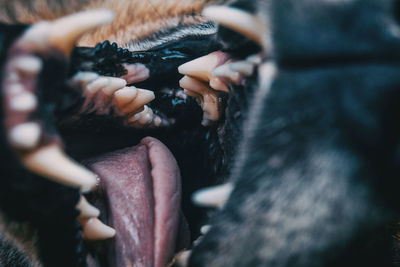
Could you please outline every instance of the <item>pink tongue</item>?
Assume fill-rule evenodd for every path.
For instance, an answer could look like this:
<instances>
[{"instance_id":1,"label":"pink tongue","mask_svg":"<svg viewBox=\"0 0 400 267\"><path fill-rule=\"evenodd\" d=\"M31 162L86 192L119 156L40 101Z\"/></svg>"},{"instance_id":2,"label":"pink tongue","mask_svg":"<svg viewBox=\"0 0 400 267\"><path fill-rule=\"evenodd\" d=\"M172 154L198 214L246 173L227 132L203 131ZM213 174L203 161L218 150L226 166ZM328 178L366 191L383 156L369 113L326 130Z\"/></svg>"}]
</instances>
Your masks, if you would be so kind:
<instances>
[{"instance_id":1,"label":"pink tongue","mask_svg":"<svg viewBox=\"0 0 400 267\"><path fill-rule=\"evenodd\" d=\"M108 223L117 230L116 236L113 241L115 250L111 254L115 255L115 259L111 259L111 266L124 266L165 267L174 254L180 216L181 183L179 170L176 162L170 151L157 139L147 137L142 140L140 144L134 147L116 151L91 161L90 168L99 175L102 187L106 193L110 210Z\"/></svg>"}]
</instances>

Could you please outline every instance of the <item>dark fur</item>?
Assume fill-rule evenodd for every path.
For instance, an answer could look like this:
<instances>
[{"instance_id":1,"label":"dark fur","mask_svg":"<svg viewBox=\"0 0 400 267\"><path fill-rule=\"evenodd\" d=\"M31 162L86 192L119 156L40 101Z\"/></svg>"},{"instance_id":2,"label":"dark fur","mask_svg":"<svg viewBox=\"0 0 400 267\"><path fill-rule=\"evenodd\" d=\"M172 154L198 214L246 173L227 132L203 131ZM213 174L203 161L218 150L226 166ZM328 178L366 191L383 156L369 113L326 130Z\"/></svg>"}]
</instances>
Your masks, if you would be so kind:
<instances>
[{"instance_id":1,"label":"dark fur","mask_svg":"<svg viewBox=\"0 0 400 267\"><path fill-rule=\"evenodd\" d=\"M397 218L399 204L399 126L398 121L400 94L400 67L398 55L399 39L392 27L399 28L395 1L287 1L264 1L255 13L262 17L270 16L274 62L277 66L277 74L270 89L259 83L249 115L254 122L244 129L246 135L236 164L237 168L231 178L235 183L235 188L224 210L215 217L210 231L194 251L189 266L392 266L391 248L393 229L385 228Z\"/></svg>"}]
</instances>

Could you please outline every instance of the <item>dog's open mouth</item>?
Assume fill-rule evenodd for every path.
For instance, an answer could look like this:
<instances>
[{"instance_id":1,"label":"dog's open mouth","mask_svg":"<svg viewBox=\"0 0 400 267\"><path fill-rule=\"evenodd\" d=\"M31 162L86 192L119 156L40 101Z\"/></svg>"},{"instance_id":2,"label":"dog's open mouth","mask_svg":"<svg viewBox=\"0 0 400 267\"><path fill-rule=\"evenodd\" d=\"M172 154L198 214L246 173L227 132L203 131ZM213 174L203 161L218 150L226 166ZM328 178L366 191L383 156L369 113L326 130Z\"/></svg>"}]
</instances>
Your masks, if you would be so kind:
<instances>
[{"instance_id":1,"label":"dog's open mouth","mask_svg":"<svg viewBox=\"0 0 400 267\"><path fill-rule=\"evenodd\" d=\"M93 48L77 48L70 57L70 51L63 51L65 44L57 39L47 44L47 29L58 30L59 24L37 25L14 45L7 67L9 73L26 75L15 80L11 74L6 78L2 86L6 89L6 127L9 131L12 145L22 161L30 170L62 183L89 192L93 185L94 173L98 178L98 183L93 192L86 194L86 198L100 210L100 219L109 226L100 223L98 211L93 207L82 210L78 220L83 227L83 236L88 245L87 262L89 266L148 266L163 267L171 263L175 254L183 249L190 249L190 240L197 239L202 216L191 214L193 207L189 204L191 194L200 188L220 183L228 174L229 165L240 135L241 119L247 109L247 100L250 90L242 90L251 76L254 81L255 66L260 63L260 57L248 57L254 50L237 58L227 51L220 51L221 46L214 34L187 36L183 39L158 46L144 52L128 51L106 41ZM220 207L227 194L196 201L201 206ZM64 156L60 151L60 136L65 144L66 152L93 172L87 171ZM78 179L71 181L65 166L72 168L72 175L87 175L87 184ZM21 92L34 100L33 107L26 108L27 101L18 99ZM41 117L54 112L57 121L52 125ZM55 100L51 90L56 86L62 88L57 92L61 99ZM22 105L22 115L13 111L15 102ZM54 59L44 52L49 46L56 55ZM34 139L23 139L33 131L37 134ZM35 41L27 50L24 44L31 42L32 37ZM17 93L15 84L22 88ZM184 214L190 224L188 228ZM22 60L18 53L24 53ZM64 166L56 159L62 159ZM59 23L65 26L66 20ZM58 68L64 70L55 73ZM71 66L67 72L66 65Z\"/></svg>"}]
</instances>

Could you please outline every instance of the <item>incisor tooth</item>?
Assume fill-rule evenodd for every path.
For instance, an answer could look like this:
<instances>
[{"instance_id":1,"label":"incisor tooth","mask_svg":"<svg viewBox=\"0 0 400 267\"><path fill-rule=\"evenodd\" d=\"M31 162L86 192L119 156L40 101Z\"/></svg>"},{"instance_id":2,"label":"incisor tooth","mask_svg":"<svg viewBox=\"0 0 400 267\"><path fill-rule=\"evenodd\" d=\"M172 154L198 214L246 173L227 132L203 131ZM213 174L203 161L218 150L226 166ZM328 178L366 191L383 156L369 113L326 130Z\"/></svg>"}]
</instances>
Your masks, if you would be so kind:
<instances>
[{"instance_id":1,"label":"incisor tooth","mask_svg":"<svg viewBox=\"0 0 400 267\"><path fill-rule=\"evenodd\" d=\"M205 82L209 82L213 77L212 73L215 68L221 65L227 61L229 57L227 54L220 51L216 51L205 56L195 59L180 66L178 68L179 73L190 76L195 77Z\"/></svg>"},{"instance_id":2,"label":"incisor tooth","mask_svg":"<svg viewBox=\"0 0 400 267\"><path fill-rule=\"evenodd\" d=\"M146 125L150 124L152 122L154 113L153 113L152 109L147 106L145 106L145 108L141 115L141 117L138 122L139 124Z\"/></svg>"},{"instance_id":3,"label":"incisor tooth","mask_svg":"<svg viewBox=\"0 0 400 267\"><path fill-rule=\"evenodd\" d=\"M150 102L155 99L155 96L153 91L142 89L137 89L137 96L133 99L131 103L126 106L121 110L126 113L131 113L136 112L141 109L144 105Z\"/></svg>"},{"instance_id":4,"label":"incisor tooth","mask_svg":"<svg viewBox=\"0 0 400 267\"><path fill-rule=\"evenodd\" d=\"M126 82L124 79L112 77L107 77L108 81L108 85L102 88L102 90L106 95L110 96L117 90L125 87L127 83Z\"/></svg>"},{"instance_id":5,"label":"incisor tooth","mask_svg":"<svg viewBox=\"0 0 400 267\"><path fill-rule=\"evenodd\" d=\"M83 86L89 83L94 81L94 80L98 79L99 75L96 73L92 72L88 72L80 71L82 72L78 72L72 79L73 82L78 83Z\"/></svg>"},{"instance_id":6,"label":"incisor tooth","mask_svg":"<svg viewBox=\"0 0 400 267\"><path fill-rule=\"evenodd\" d=\"M110 10L102 9L85 11L61 18L52 23L51 30L49 38L49 42L54 46L62 51L65 55L69 55L74 46L75 42L85 33L101 25L108 23L112 21L114 16Z\"/></svg>"},{"instance_id":7,"label":"incisor tooth","mask_svg":"<svg viewBox=\"0 0 400 267\"><path fill-rule=\"evenodd\" d=\"M115 101L118 107L121 108L125 106L131 102L136 96L138 92L137 88L133 87L126 87L116 91L114 95L115 99Z\"/></svg>"},{"instance_id":8,"label":"incisor tooth","mask_svg":"<svg viewBox=\"0 0 400 267\"><path fill-rule=\"evenodd\" d=\"M65 185L79 188L84 192L88 192L96 185L97 179L96 175L77 163L73 161L65 155L58 145L53 144L39 149L38 150L23 156L22 161L25 166L30 170L51 180Z\"/></svg>"},{"instance_id":9,"label":"incisor tooth","mask_svg":"<svg viewBox=\"0 0 400 267\"><path fill-rule=\"evenodd\" d=\"M211 226L212 225L206 225L202 226L200 230L201 234L205 235L210 230Z\"/></svg>"},{"instance_id":10,"label":"incisor tooth","mask_svg":"<svg viewBox=\"0 0 400 267\"><path fill-rule=\"evenodd\" d=\"M202 123L204 126L208 124L208 120L212 121L216 121L219 119L218 102L218 98L217 94L210 89L206 84L196 79L186 76L184 76L179 82L180 86L186 90L184 91L189 93L188 94L196 97L201 96L197 98L200 99L200 104L204 112L203 122Z\"/></svg>"},{"instance_id":11,"label":"incisor tooth","mask_svg":"<svg viewBox=\"0 0 400 267\"><path fill-rule=\"evenodd\" d=\"M107 77L100 76L100 77L91 82L86 86L85 90L89 95L93 95L94 94L99 90L109 85L110 81Z\"/></svg>"},{"instance_id":12,"label":"incisor tooth","mask_svg":"<svg viewBox=\"0 0 400 267\"><path fill-rule=\"evenodd\" d=\"M24 149L31 149L35 147L38 143L40 139L41 134L41 130L40 126L36 123L32 122L28 122L26 123L20 124L11 129L9 134L9 138L11 145L17 148Z\"/></svg>"},{"instance_id":13,"label":"incisor tooth","mask_svg":"<svg viewBox=\"0 0 400 267\"><path fill-rule=\"evenodd\" d=\"M91 240L93 241L98 240L102 240L111 238L115 236L116 232L114 229L104 224L97 218L91 218L84 222L83 223L83 238L87 240Z\"/></svg>"},{"instance_id":14,"label":"incisor tooth","mask_svg":"<svg viewBox=\"0 0 400 267\"><path fill-rule=\"evenodd\" d=\"M225 204L229 197L233 189L233 185L231 183L227 183L227 184L215 186L199 190L193 194L192 199L193 203L199 206L209 207L222 208Z\"/></svg>"},{"instance_id":15,"label":"incisor tooth","mask_svg":"<svg viewBox=\"0 0 400 267\"><path fill-rule=\"evenodd\" d=\"M30 111L34 110L37 106L37 100L36 98L32 93L28 92L24 92L22 93L17 95L13 95L10 99L10 108L14 110L15 111Z\"/></svg>"},{"instance_id":16,"label":"incisor tooth","mask_svg":"<svg viewBox=\"0 0 400 267\"><path fill-rule=\"evenodd\" d=\"M100 211L89 203L84 196L81 196L80 202L78 203L77 208L80 211L79 220L86 219L93 217L97 217L100 215Z\"/></svg>"},{"instance_id":17,"label":"incisor tooth","mask_svg":"<svg viewBox=\"0 0 400 267\"><path fill-rule=\"evenodd\" d=\"M204 16L209 18L227 27L240 33L261 45L263 41L263 35L266 31L266 27L261 19L251 14L236 8L225 6L209 6L204 9L202 13Z\"/></svg>"},{"instance_id":18,"label":"incisor tooth","mask_svg":"<svg viewBox=\"0 0 400 267\"><path fill-rule=\"evenodd\" d=\"M16 59L13 63L14 64L16 69L23 74L28 75L35 75L41 70L42 66L42 61L38 58L34 56L21 56Z\"/></svg>"}]
</instances>

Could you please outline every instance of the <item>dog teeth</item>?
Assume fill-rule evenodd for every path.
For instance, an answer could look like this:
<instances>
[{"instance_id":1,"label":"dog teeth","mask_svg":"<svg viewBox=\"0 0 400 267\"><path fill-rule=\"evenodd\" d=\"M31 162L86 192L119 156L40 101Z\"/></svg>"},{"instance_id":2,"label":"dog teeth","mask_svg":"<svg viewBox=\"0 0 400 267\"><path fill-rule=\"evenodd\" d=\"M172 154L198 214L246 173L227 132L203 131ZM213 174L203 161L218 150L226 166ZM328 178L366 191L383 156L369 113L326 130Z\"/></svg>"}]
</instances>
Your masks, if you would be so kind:
<instances>
[{"instance_id":1,"label":"dog teeth","mask_svg":"<svg viewBox=\"0 0 400 267\"><path fill-rule=\"evenodd\" d=\"M99 240L103 240L108 239L114 237L116 233L115 229L112 228L104 224L97 218L93 217L82 223L83 225L83 238L86 240L94 241Z\"/></svg>"},{"instance_id":2,"label":"dog teeth","mask_svg":"<svg viewBox=\"0 0 400 267\"><path fill-rule=\"evenodd\" d=\"M232 71L237 72L245 76L250 76L253 74L254 70L254 64L250 63L252 62L244 61L240 61L238 62L234 62L230 64L229 63L229 67Z\"/></svg>"},{"instance_id":3,"label":"dog teeth","mask_svg":"<svg viewBox=\"0 0 400 267\"><path fill-rule=\"evenodd\" d=\"M108 82L107 86L103 87L102 90L105 95L110 96L117 90L125 87L127 83L124 79L111 77L107 77Z\"/></svg>"},{"instance_id":4,"label":"dog teeth","mask_svg":"<svg viewBox=\"0 0 400 267\"><path fill-rule=\"evenodd\" d=\"M220 66L213 70L212 74L215 76L220 77L226 78L227 79L234 83L239 84L242 78L239 72L234 70L230 68L230 66L232 63L228 64L225 64Z\"/></svg>"},{"instance_id":5,"label":"dog teeth","mask_svg":"<svg viewBox=\"0 0 400 267\"><path fill-rule=\"evenodd\" d=\"M101 76L99 77L85 86L85 91L87 94L88 95L93 95L99 91L99 90L108 86L110 82L108 78L108 77Z\"/></svg>"},{"instance_id":6,"label":"dog teeth","mask_svg":"<svg viewBox=\"0 0 400 267\"><path fill-rule=\"evenodd\" d=\"M152 110L152 109L145 105L143 111L140 112L136 114L129 119L128 118L128 123L131 124L138 126L144 126L149 125L153 122L154 114Z\"/></svg>"},{"instance_id":7,"label":"dog teeth","mask_svg":"<svg viewBox=\"0 0 400 267\"><path fill-rule=\"evenodd\" d=\"M144 107L144 105L150 102L155 99L155 96L153 91L142 89L137 89L137 94L135 98L127 105L126 106L121 108L122 111L127 114L131 114L136 112L140 110L140 109Z\"/></svg>"},{"instance_id":8,"label":"dog teeth","mask_svg":"<svg viewBox=\"0 0 400 267\"><path fill-rule=\"evenodd\" d=\"M179 81L181 87L185 89L185 92L189 95L196 97L200 102L200 104L204 112L202 124L205 126L209 124L209 121L217 121L220 116L218 109L219 100L217 94L206 84L196 79L186 76Z\"/></svg>"},{"instance_id":9,"label":"dog teeth","mask_svg":"<svg viewBox=\"0 0 400 267\"><path fill-rule=\"evenodd\" d=\"M202 13L205 17L207 17L227 27L240 33L259 44L263 44L263 36L266 32L266 27L262 20L257 17L256 16L233 7L221 6L209 6L204 9Z\"/></svg>"},{"instance_id":10,"label":"dog teeth","mask_svg":"<svg viewBox=\"0 0 400 267\"><path fill-rule=\"evenodd\" d=\"M199 206L206 207L219 208L223 208L223 207L227 201L233 189L233 185L231 183L227 183L227 184L215 186L199 190L199 191L195 192L192 198L193 203Z\"/></svg>"},{"instance_id":11,"label":"dog teeth","mask_svg":"<svg viewBox=\"0 0 400 267\"><path fill-rule=\"evenodd\" d=\"M200 231L202 235L208 234L206 233L210 230L211 226L212 225L205 225L201 227Z\"/></svg>"},{"instance_id":12,"label":"dog teeth","mask_svg":"<svg viewBox=\"0 0 400 267\"><path fill-rule=\"evenodd\" d=\"M49 41L51 44L65 53L65 55L69 55L74 46L76 41L85 33L97 27L112 21L114 16L112 12L108 10L102 9L97 10L93 10L81 12L61 18L52 23L51 30L49 34Z\"/></svg>"},{"instance_id":13,"label":"dog teeth","mask_svg":"<svg viewBox=\"0 0 400 267\"><path fill-rule=\"evenodd\" d=\"M84 86L94 81L99 78L99 75L97 73L93 72L79 72L73 77L72 81L73 83L77 83L82 86Z\"/></svg>"},{"instance_id":14,"label":"dog teeth","mask_svg":"<svg viewBox=\"0 0 400 267\"><path fill-rule=\"evenodd\" d=\"M42 66L42 62L39 58L32 56L21 56L16 59L13 63L18 72L19 72L25 75L31 75L31 76L35 75L41 70Z\"/></svg>"},{"instance_id":15,"label":"dog teeth","mask_svg":"<svg viewBox=\"0 0 400 267\"><path fill-rule=\"evenodd\" d=\"M88 192L96 185L97 179L96 175L77 163L68 158L63 152L58 145L49 145L31 153L23 156L22 161L26 167L30 170L51 180L65 185L79 188L84 192Z\"/></svg>"},{"instance_id":16,"label":"dog teeth","mask_svg":"<svg viewBox=\"0 0 400 267\"><path fill-rule=\"evenodd\" d=\"M81 196L80 202L78 203L77 208L80 211L79 220L88 219L92 217L97 217L100 215L100 211L89 203L84 196Z\"/></svg>"},{"instance_id":17,"label":"dog teeth","mask_svg":"<svg viewBox=\"0 0 400 267\"><path fill-rule=\"evenodd\" d=\"M122 108L131 102L136 97L138 92L137 88L133 87L126 87L116 91L114 95L117 107Z\"/></svg>"},{"instance_id":18,"label":"dog teeth","mask_svg":"<svg viewBox=\"0 0 400 267\"><path fill-rule=\"evenodd\" d=\"M177 256L173 266L177 265L179 267L187 267L188 265L190 256L192 252L191 250L187 250L182 252Z\"/></svg>"},{"instance_id":19,"label":"dog teeth","mask_svg":"<svg viewBox=\"0 0 400 267\"><path fill-rule=\"evenodd\" d=\"M26 123L20 124L11 129L9 135L9 140L12 146L16 148L23 149L31 149L35 147L36 147L39 142L41 134L41 127L36 123L32 122L28 122Z\"/></svg>"},{"instance_id":20,"label":"dog teeth","mask_svg":"<svg viewBox=\"0 0 400 267\"><path fill-rule=\"evenodd\" d=\"M34 110L37 106L37 100L35 96L31 93L29 92L23 92L21 93L11 97L9 102L10 108L14 110L15 111L30 111Z\"/></svg>"},{"instance_id":21,"label":"dog teeth","mask_svg":"<svg viewBox=\"0 0 400 267\"><path fill-rule=\"evenodd\" d=\"M205 56L195 59L180 66L178 68L179 73L193 77L194 77L203 81L208 82L214 77L212 73L214 69L223 64L227 61L229 57L227 54L220 51L216 51Z\"/></svg>"}]
</instances>

